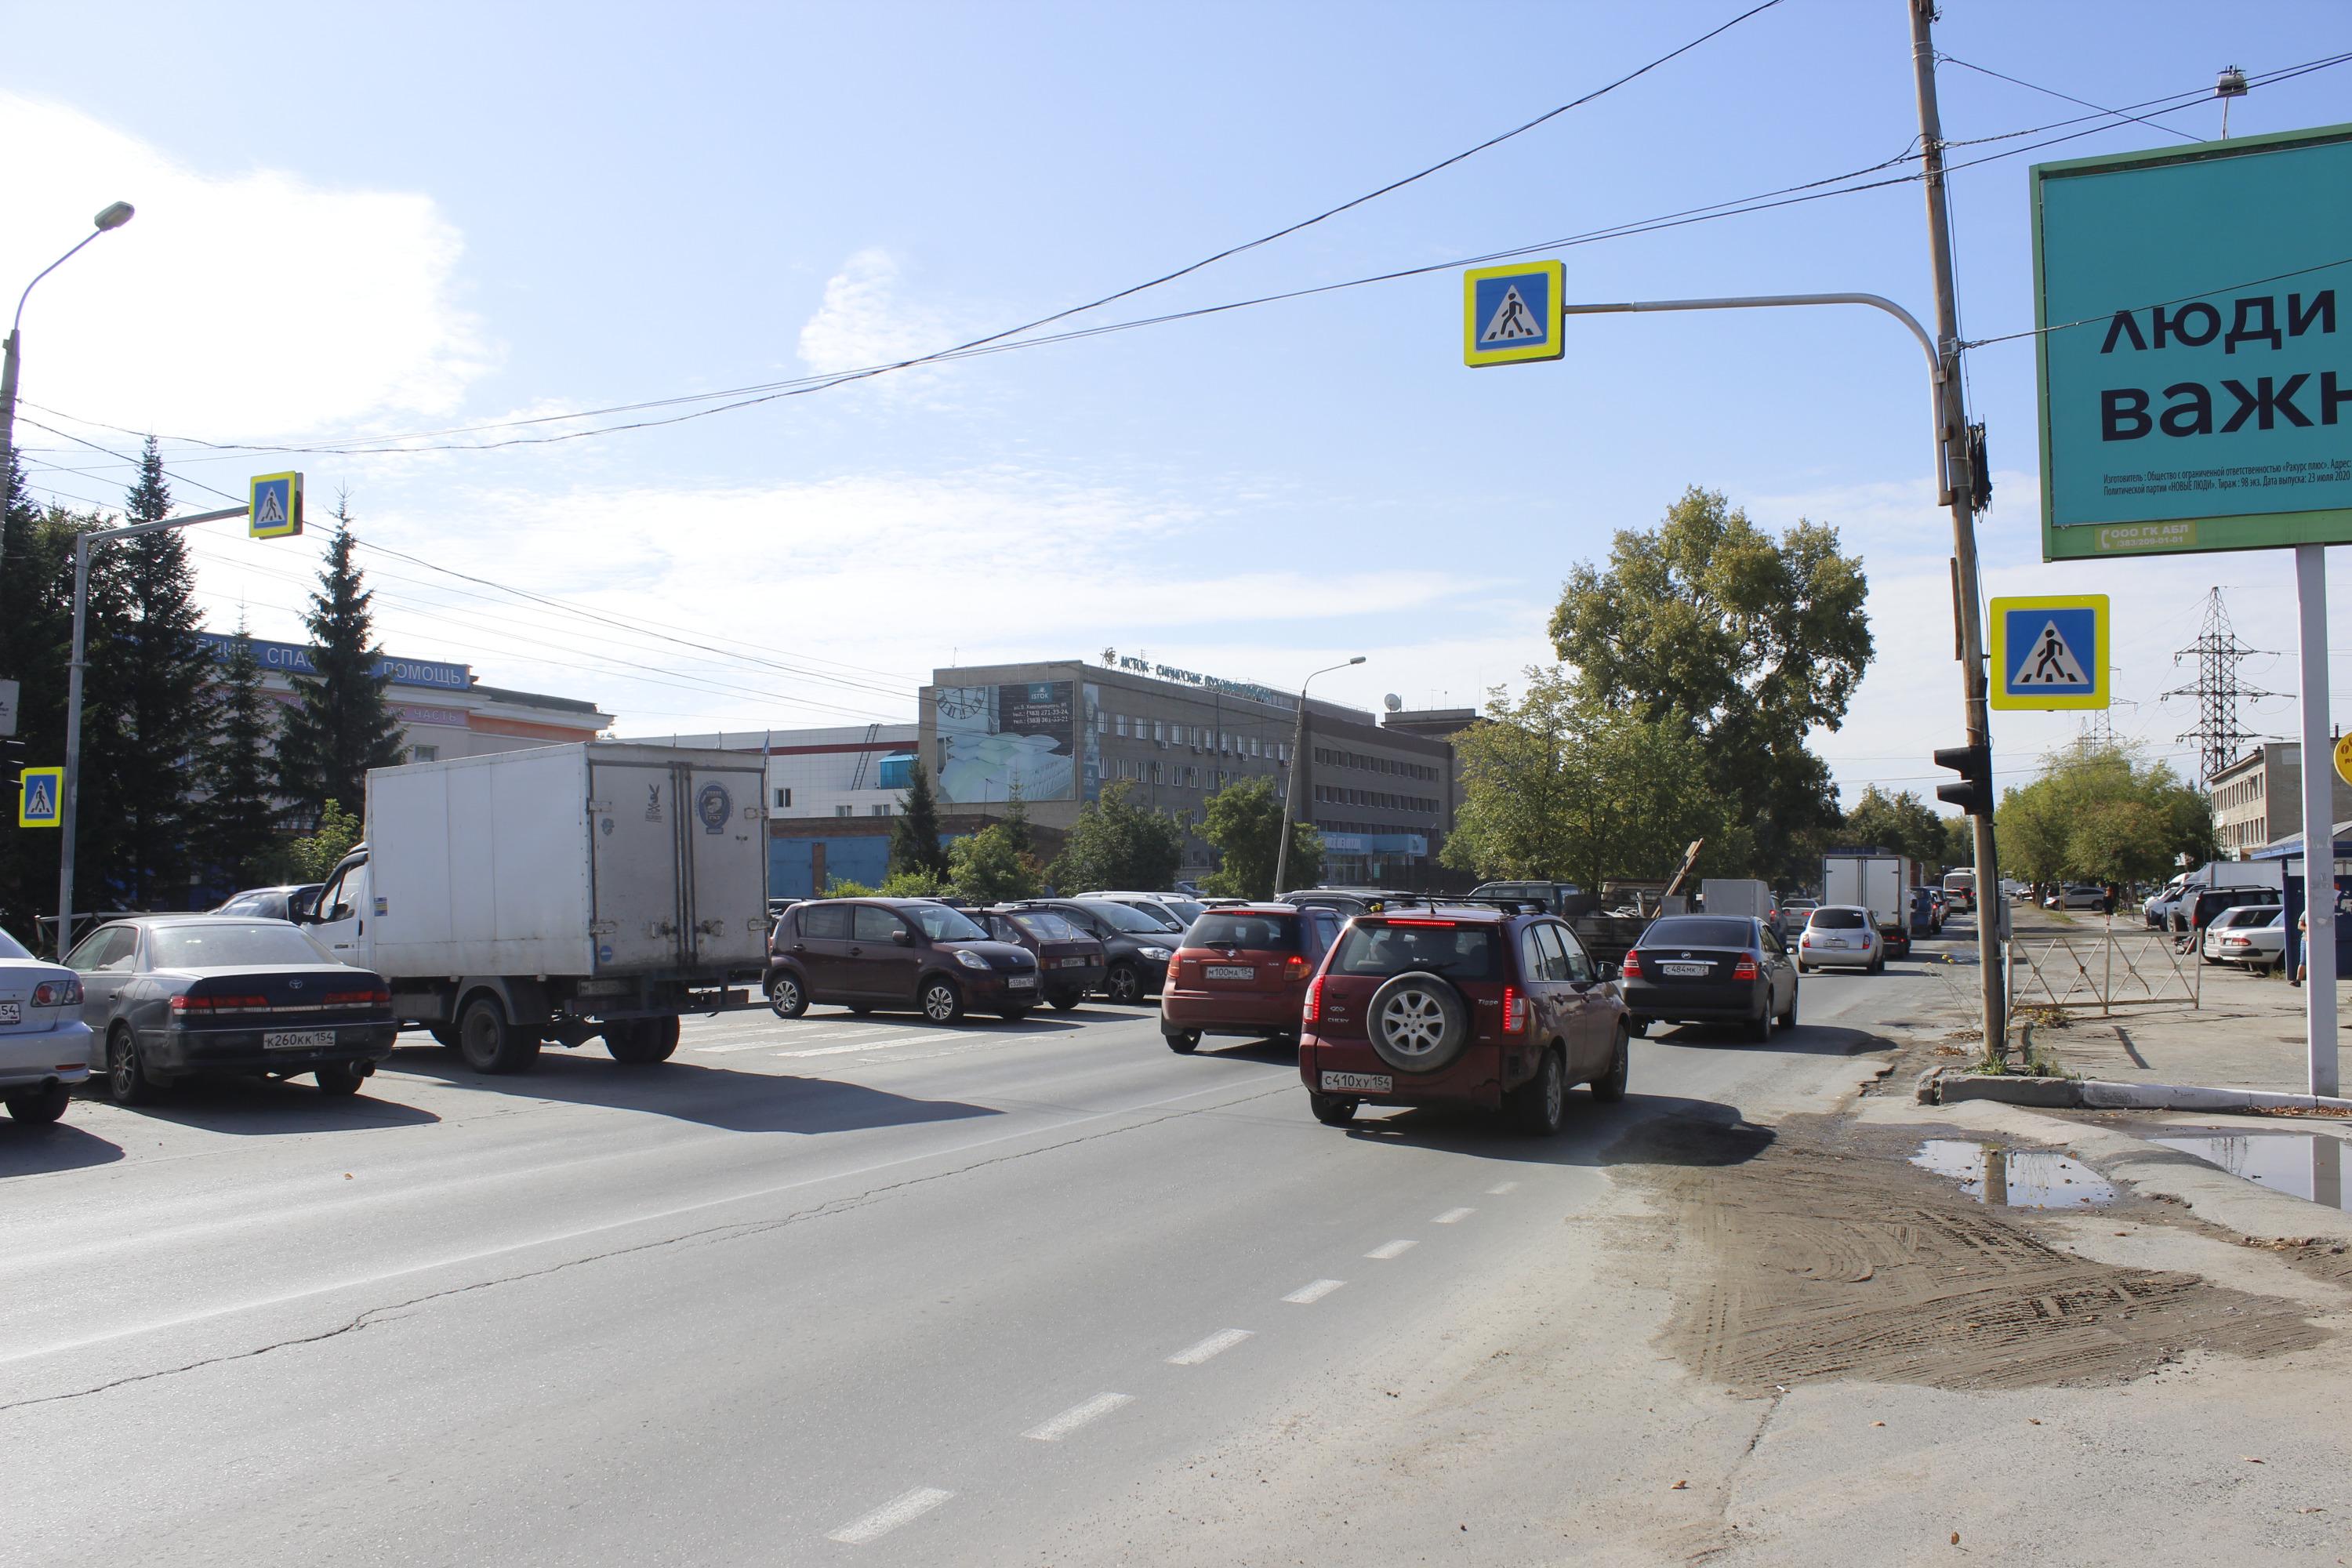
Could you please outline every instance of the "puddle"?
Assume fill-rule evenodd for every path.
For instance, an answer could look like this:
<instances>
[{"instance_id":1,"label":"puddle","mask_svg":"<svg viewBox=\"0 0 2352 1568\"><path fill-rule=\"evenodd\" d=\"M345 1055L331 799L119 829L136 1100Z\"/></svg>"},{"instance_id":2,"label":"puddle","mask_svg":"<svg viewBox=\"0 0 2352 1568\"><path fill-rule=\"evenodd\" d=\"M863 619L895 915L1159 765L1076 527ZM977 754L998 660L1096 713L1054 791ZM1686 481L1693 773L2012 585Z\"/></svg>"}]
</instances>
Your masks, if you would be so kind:
<instances>
[{"instance_id":1,"label":"puddle","mask_svg":"<svg viewBox=\"0 0 2352 1568\"><path fill-rule=\"evenodd\" d=\"M2278 1132L2208 1132L2151 1138L2152 1142L2189 1153L2231 1174L2287 1194L2341 1209L2352 1210L2346 1195L2345 1167L2348 1162L2344 1142L2325 1134Z\"/></svg>"},{"instance_id":2,"label":"puddle","mask_svg":"<svg viewBox=\"0 0 2352 1568\"><path fill-rule=\"evenodd\" d=\"M2020 1208L2068 1208L2112 1203L2116 1192L2103 1178L2075 1160L2045 1150L2011 1150L1966 1140L1929 1140L1908 1162L1958 1182L1963 1192L1981 1203Z\"/></svg>"}]
</instances>

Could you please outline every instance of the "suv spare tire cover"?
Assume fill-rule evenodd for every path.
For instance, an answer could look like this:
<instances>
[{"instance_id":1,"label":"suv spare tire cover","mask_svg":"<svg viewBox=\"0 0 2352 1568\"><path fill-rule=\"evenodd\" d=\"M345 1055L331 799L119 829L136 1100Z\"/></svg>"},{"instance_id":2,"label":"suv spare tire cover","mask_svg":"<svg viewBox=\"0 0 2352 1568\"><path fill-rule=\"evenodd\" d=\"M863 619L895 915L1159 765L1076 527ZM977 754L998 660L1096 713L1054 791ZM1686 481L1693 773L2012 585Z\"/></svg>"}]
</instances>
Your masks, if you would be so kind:
<instances>
[{"instance_id":1,"label":"suv spare tire cover","mask_svg":"<svg viewBox=\"0 0 2352 1568\"><path fill-rule=\"evenodd\" d=\"M1439 1070L1458 1058L1470 1039L1469 1010L1459 992L1443 977L1426 971L1412 971L1391 977L1373 993L1365 1021L1372 1047L1382 1060L1402 1073L1425 1073Z\"/></svg>"}]
</instances>

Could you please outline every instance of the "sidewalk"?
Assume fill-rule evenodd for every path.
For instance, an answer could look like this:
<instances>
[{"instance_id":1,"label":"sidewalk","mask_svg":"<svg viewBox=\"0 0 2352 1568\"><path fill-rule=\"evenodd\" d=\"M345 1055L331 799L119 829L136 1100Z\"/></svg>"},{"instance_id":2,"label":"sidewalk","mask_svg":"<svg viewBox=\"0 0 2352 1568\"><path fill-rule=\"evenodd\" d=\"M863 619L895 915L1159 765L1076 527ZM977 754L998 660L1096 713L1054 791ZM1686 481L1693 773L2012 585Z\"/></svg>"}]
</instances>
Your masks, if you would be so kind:
<instances>
[{"instance_id":1,"label":"sidewalk","mask_svg":"<svg viewBox=\"0 0 2352 1568\"><path fill-rule=\"evenodd\" d=\"M2034 1044L2068 1071L2085 1079L2256 1089L2301 1095L2308 1086L2303 992L2280 979L2257 976L2225 966L2207 966L2204 972L2201 1007L2168 1004L2118 1007L2105 1017L2094 1006L2065 1008L2063 1021L2035 1023ZM2339 985L2339 1020L2352 1016L2352 1000Z\"/></svg>"}]
</instances>

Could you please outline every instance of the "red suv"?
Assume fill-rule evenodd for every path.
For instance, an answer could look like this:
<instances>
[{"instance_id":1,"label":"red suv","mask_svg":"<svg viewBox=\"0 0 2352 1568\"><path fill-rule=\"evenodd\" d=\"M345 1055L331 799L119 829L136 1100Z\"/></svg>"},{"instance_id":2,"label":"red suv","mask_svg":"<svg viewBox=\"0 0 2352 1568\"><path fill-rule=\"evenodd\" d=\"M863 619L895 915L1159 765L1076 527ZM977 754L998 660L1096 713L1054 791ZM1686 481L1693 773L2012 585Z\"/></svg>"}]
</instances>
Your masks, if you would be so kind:
<instances>
[{"instance_id":1,"label":"red suv","mask_svg":"<svg viewBox=\"0 0 2352 1568\"><path fill-rule=\"evenodd\" d=\"M1297 1039L1307 984L1338 934L1339 916L1329 909L1304 909L1282 903L1250 903L1209 909L1193 921L1171 962L1161 993L1161 1029L1171 1049L1186 1055L1196 1050L1205 1034L1291 1040Z\"/></svg>"},{"instance_id":2,"label":"red suv","mask_svg":"<svg viewBox=\"0 0 2352 1568\"><path fill-rule=\"evenodd\" d=\"M1567 1090L1583 1081L1602 1103L1623 1099L1629 1074L1630 1030L1612 968L1595 963L1563 921L1515 905L1497 909L1440 906L1422 911L1359 916L1342 931L1306 994L1299 1065L1315 1116L1328 1125L1347 1125L1360 1104L1461 1104L1508 1110L1524 1131L1549 1136L1563 1125Z\"/></svg>"}]
</instances>

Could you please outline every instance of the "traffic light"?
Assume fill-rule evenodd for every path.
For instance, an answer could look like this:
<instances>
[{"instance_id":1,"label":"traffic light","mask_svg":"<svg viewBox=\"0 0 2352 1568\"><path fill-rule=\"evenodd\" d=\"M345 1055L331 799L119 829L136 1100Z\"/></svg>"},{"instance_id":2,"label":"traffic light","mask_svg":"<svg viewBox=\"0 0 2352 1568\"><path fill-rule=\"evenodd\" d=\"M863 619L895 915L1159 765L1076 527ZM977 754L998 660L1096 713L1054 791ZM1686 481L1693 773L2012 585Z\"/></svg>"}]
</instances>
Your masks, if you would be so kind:
<instances>
[{"instance_id":1,"label":"traffic light","mask_svg":"<svg viewBox=\"0 0 2352 1568\"><path fill-rule=\"evenodd\" d=\"M1973 744L1937 750L1932 754L1936 766L1958 771L1962 776L1961 781L1937 785L1936 794L1940 801L1958 807L1963 814L1971 816L1990 816L1993 810L1990 746Z\"/></svg>"}]
</instances>

